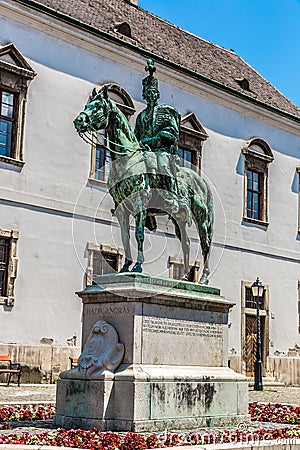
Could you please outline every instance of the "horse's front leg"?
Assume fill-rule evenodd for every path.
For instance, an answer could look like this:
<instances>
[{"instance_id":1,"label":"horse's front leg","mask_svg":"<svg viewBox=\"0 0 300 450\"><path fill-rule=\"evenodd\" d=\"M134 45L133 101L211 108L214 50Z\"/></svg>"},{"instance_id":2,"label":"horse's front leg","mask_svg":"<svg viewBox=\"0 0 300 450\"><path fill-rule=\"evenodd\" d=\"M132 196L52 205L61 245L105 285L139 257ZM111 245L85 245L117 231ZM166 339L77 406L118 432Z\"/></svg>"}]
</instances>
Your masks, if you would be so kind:
<instances>
[{"instance_id":1,"label":"horse's front leg","mask_svg":"<svg viewBox=\"0 0 300 450\"><path fill-rule=\"evenodd\" d=\"M135 236L137 241L138 247L138 254L137 261L132 270L132 272L142 272L142 264L144 261L143 245L144 243L144 230L147 213L147 210L143 208L139 213L135 216L136 222Z\"/></svg>"},{"instance_id":2,"label":"horse's front leg","mask_svg":"<svg viewBox=\"0 0 300 450\"><path fill-rule=\"evenodd\" d=\"M129 269L133 262L131 253L130 242L129 216L129 212L125 207L121 206L119 206L116 211L115 213L119 222L121 230L121 236L125 254L125 260L124 264L118 273L129 272Z\"/></svg>"}]
</instances>

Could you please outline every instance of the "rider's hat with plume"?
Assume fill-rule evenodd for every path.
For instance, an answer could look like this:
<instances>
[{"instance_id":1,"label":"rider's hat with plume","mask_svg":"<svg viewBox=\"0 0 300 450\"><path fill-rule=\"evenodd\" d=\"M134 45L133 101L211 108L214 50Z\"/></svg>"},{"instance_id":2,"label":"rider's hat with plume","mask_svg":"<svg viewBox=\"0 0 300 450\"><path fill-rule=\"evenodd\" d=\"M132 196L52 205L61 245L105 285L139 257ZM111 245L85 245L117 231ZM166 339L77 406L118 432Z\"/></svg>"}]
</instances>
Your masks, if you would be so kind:
<instances>
[{"instance_id":1,"label":"rider's hat with plume","mask_svg":"<svg viewBox=\"0 0 300 450\"><path fill-rule=\"evenodd\" d=\"M156 67L154 66L154 62L152 59L148 59L147 62L147 66L145 67L145 71L149 72L149 75L145 78L142 81L143 88L143 92L144 92L150 87L154 88L154 89L158 90L158 82L157 78L154 77L153 74L156 70Z\"/></svg>"}]
</instances>

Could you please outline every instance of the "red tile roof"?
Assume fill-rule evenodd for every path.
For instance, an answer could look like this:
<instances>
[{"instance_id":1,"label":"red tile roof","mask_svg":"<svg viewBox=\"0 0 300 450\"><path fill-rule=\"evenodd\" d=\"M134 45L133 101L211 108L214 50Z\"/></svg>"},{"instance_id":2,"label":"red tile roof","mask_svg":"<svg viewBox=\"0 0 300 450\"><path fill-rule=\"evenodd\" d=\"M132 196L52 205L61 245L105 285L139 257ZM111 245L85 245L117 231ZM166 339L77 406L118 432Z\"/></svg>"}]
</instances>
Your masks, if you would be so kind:
<instances>
[{"instance_id":1,"label":"red tile roof","mask_svg":"<svg viewBox=\"0 0 300 450\"><path fill-rule=\"evenodd\" d=\"M152 54L154 59L163 60L168 64L175 65L181 70L185 70L204 81L214 84L220 88L229 90L234 95L246 96L249 100L263 103L265 107L271 107L300 118L300 109L288 99L240 57L232 51L227 50L200 38L124 0L38 0L13 0L29 6L35 6L40 5L51 9L63 20L63 13L66 19L74 19L98 31L107 33L110 37L118 40L124 45L128 45L145 54ZM131 29L131 37L126 37L114 30L117 22L127 22ZM242 83L243 78L248 81L250 90L245 89L247 82Z\"/></svg>"}]
</instances>

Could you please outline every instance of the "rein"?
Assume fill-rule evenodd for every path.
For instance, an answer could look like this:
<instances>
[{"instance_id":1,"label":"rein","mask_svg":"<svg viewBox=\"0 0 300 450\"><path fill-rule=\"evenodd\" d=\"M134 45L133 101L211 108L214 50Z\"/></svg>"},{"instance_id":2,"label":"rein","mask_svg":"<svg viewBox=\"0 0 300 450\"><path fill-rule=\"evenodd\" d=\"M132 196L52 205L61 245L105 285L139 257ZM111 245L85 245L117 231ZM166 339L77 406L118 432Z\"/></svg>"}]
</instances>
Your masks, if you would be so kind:
<instances>
[{"instance_id":1,"label":"rein","mask_svg":"<svg viewBox=\"0 0 300 450\"><path fill-rule=\"evenodd\" d=\"M120 144L111 140L106 136L104 137L102 134L103 140L105 139L107 143L120 148L124 149L124 151L118 151L113 149L109 147L99 140L98 133L100 131L95 129L89 116L84 110L81 114L84 114L89 125L90 130L83 132L78 133L83 140L90 145L95 145L95 137L96 139L96 144L98 144L105 149L108 150L116 155L123 156L127 155L129 151L129 153L134 153L139 150L143 150L140 148L137 149L135 145L131 143L133 145L128 145ZM103 120L107 115L107 108L105 108L106 113L101 110L95 115L93 121L98 120L103 124ZM92 132L96 133L93 136Z\"/></svg>"},{"instance_id":2,"label":"rein","mask_svg":"<svg viewBox=\"0 0 300 450\"><path fill-rule=\"evenodd\" d=\"M107 150L117 155L124 156L127 154L127 151L121 152L119 152L107 146L102 142L98 139L98 135L96 135L96 143L100 145ZM84 133L79 133L79 136L87 143L91 145L95 143L93 139L93 136L91 137L87 135L88 131ZM112 144L118 147L124 148L124 145L116 143L117 142L111 141L109 138L105 137L106 141L110 144ZM137 150L136 149L132 147L133 148L127 148L127 150L131 153L135 152ZM94 132L97 132L97 130L93 129ZM104 135L103 138L104 140ZM140 150L142 149L137 149Z\"/></svg>"}]
</instances>

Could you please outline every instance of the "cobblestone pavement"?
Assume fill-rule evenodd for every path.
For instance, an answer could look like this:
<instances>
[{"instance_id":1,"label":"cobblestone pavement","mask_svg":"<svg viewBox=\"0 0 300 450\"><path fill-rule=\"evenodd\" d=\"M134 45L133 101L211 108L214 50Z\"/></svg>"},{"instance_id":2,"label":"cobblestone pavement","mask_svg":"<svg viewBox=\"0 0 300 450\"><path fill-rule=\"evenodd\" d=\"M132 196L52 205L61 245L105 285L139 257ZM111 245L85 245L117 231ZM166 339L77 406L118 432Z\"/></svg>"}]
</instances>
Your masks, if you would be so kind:
<instances>
[{"instance_id":1,"label":"cobblestone pavement","mask_svg":"<svg viewBox=\"0 0 300 450\"><path fill-rule=\"evenodd\" d=\"M23 384L20 388L16 385L12 385L8 387L0 383L0 404L27 404L49 402L55 403L56 385L29 385ZM300 404L300 387L293 387L273 386L271 387L265 387L264 391L255 391L251 387L249 391L249 401L252 402L256 401L261 402ZM55 428L52 421L48 421L20 422L10 422L11 430L1 430L1 434L8 434L12 433L20 434L24 432L34 433L38 433ZM263 426L269 428L284 426L280 424L268 424L264 423ZM251 424L256 428L261 426L261 423Z\"/></svg>"},{"instance_id":2,"label":"cobblestone pavement","mask_svg":"<svg viewBox=\"0 0 300 450\"><path fill-rule=\"evenodd\" d=\"M16 385L10 385L8 388L5 384L0 384L0 403L13 403L18 404L26 403L51 402L55 403L56 385L42 384L31 385L27 384L22 384L20 388ZM267 387L267 385L263 391L255 391L250 387L249 394L249 401L252 402L256 401L261 402L281 403L300 404L300 387L293 387L275 386Z\"/></svg>"},{"instance_id":3,"label":"cobblestone pavement","mask_svg":"<svg viewBox=\"0 0 300 450\"><path fill-rule=\"evenodd\" d=\"M56 384L21 384L20 388L16 384L12 384L8 387L4 384L0 384L0 404L7 403L21 404L51 402L55 403L56 389Z\"/></svg>"},{"instance_id":4,"label":"cobblestone pavement","mask_svg":"<svg viewBox=\"0 0 300 450\"><path fill-rule=\"evenodd\" d=\"M300 405L300 387L271 386L269 387L266 386L263 391L254 391L253 388L250 388L249 393L249 402L260 402L281 403L296 404Z\"/></svg>"}]
</instances>

